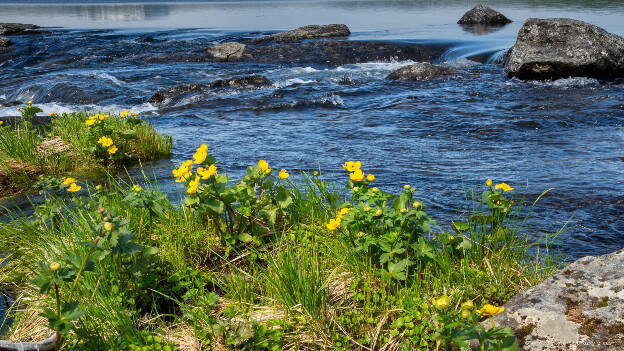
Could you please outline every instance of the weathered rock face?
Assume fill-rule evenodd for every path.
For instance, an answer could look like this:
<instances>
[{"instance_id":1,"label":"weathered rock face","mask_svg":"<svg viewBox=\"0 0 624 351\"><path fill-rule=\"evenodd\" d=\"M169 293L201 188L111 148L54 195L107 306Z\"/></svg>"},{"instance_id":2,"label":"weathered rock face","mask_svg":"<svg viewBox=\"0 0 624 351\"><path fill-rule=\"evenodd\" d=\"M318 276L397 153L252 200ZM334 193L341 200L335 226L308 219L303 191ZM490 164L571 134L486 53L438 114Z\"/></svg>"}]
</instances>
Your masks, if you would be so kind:
<instances>
[{"instance_id":1,"label":"weathered rock face","mask_svg":"<svg viewBox=\"0 0 624 351\"><path fill-rule=\"evenodd\" d=\"M513 22L499 12L494 10L487 6L483 5L478 5L473 8L464 14L461 19L456 23L466 25L488 25L499 26L507 24Z\"/></svg>"},{"instance_id":2,"label":"weathered rock face","mask_svg":"<svg viewBox=\"0 0 624 351\"><path fill-rule=\"evenodd\" d=\"M387 76L387 79L398 80L407 80L420 81L427 80L438 77L448 76L458 72L454 69L432 65L428 63L418 63L403 67L393 72Z\"/></svg>"},{"instance_id":3,"label":"weathered rock face","mask_svg":"<svg viewBox=\"0 0 624 351\"><path fill-rule=\"evenodd\" d=\"M505 72L510 77L517 77L521 79L555 79L575 76L611 79L624 76L624 38L607 32L601 28L583 21L561 18L553 19L528 19L519 31L517 41L511 49L505 65Z\"/></svg>"},{"instance_id":4,"label":"weathered rock face","mask_svg":"<svg viewBox=\"0 0 624 351\"><path fill-rule=\"evenodd\" d=\"M576 351L624 350L624 250L598 257L586 257L570 264L559 273L539 284L513 297L505 306L505 312L494 317L495 324L508 326L515 330L523 350L547 351L564 350ZM489 328L489 320L485 320L484 325Z\"/></svg>"},{"instance_id":5,"label":"weathered rock face","mask_svg":"<svg viewBox=\"0 0 624 351\"><path fill-rule=\"evenodd\" d=\"M309 25L297 28L297 29L265 36L251 41L256 43L263 42L292 42L313 39L318 39L334 37L345 37L350 35L350 30L345 24L330 24L328 25Z\"/></svg>"},{"instance_id":6,"label":"weathered rock face","mask_svg":"<svg viewBox=\"0 0 624 351\"><path fill-rule=\"evenodd\" d=\"M35 25L30 24L10 23L0 23L0 35L13 35L22 34L25 32L29 32L40 27Z\"/></svg>"},{"instance_id":7,"label":"weathered rock face","mask_svg":"<svg viewBox=\"0 0 624 351\"><path fill-rule=\"evenodd\" d=\"M228 42L226 43L217 44L208 48L207 51L215 60L220 61L229 61L240 60L247 45L236 42Z\"/></svg>"},{"instance_id":8,"label":"weathered rock face","mask_svg":"<svg viewBox=\"0 0 624 351\"><path fill-rule=\"evenodd\" d=\"M219 80L206 84L187 84L157 91L147 102L160 104L166 101L170 101L175 100L189 93L200 92L207 89L218 88L226 88L249 89L258 88L272 84L266 77L259 75L251 75L253 76L248 76L224 80Z\"/></svg>"}]
</instances>

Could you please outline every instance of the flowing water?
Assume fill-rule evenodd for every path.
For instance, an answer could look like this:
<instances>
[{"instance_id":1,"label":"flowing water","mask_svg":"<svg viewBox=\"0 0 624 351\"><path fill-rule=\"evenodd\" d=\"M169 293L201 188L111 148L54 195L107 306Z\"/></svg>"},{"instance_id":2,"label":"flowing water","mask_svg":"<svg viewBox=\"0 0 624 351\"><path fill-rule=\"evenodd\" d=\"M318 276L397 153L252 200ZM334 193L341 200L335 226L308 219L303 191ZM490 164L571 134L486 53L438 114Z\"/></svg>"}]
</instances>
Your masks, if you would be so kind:
<instances>
[{"instance_id":1,"label":"flowing water","mask_svg":"<svg viewBox=\"0 0 624 351\"><path fill-rule=\"evenodd\" d=\"M415 185L429 212L443 224L457 217L458 202L463 200L464 190L489 178L510 183L533 200L546 188L555 188L536 206L537 215L530 225L546 232L555 230L571 219L575 226L557 238L556 244L569 258L605 253L624 246L624 80L609 82L573 77L550 82L507 80L499 63L503 50L513 45L517 31L527 17L571 17L597 24L614 33L624 36L624 4L620 1L491 1L487 3L515 21L497 32L473 33L455 24L463 13L477 3L470 1L362 1L134 2L120 4L99 0L93 3L82 1L0 3L0 22L32 23L53 28L45 34L11 37L14 45L8 60L0 60L0 115L15 115L15 108L32 99L46 113L85 110L118 111L129 108L175 138L173 158L152 165L160 184L172 193L176 190L169 169L190 156L199 143L206 143L232 178L237 178L247 166L265 158L276 168L299 169L321 169L327 177L347 178L339 165L346 160L361 160L366 171L376 174L378 185L396 191L404 184ZM201 63L195 62L147 63L140 58L173 54L206 47L214 43L248 38L313 23L346 23L352 30L351 40L453 43L440 60L468 72L456 79L396 83L384 79L390 72L412 62L369 62L335 67L316 64ZM257 90L224 89L194 94L166 106L156 106L145 102L159 89L185 83L201 83L250 74L265 74L274 84ZM485 64L465 59L482 54Z\"/></svg>"}]
</instances>

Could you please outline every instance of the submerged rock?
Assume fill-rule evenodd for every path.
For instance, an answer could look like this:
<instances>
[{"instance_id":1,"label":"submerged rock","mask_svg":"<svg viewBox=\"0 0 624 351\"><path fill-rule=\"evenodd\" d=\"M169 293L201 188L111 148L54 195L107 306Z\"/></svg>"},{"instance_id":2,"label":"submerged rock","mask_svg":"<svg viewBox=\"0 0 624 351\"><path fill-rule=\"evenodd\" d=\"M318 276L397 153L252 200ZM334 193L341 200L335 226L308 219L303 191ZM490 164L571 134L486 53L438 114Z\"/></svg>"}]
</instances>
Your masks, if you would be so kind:
<instances>
[{"instance_id":1,"label":"submerged rock","mask_svg":"<svg viewBox=\"0 0 624 351\"><path fill-rule=\"evenodd\" d=\"M493 317L496 325L504 325L513 328L523 350L535 351L576 350L624 350L624 268L624 249L617 252L597 257L586 257L570 264L557 274L537 285L513 297L505 306L505 312ZM487 319L482 324L489 328L490 323Z\"/></svg>"},{"instance_id":2,"label":"submerged rock","mask_svg":"<svg viewBox=\"0 0 624 351\"><path fill-rule=\"evenodd\" d=\"M0 35L13 35L22 34L26 33L33 32L32 30L40 28L39 26L31 24L11 23L0 23Z\"/></svg>"},{"instance_id":3,"label":"submerged rock","mask_svg":"<svg viewBox=\"0 0 624 351\"><path fill-rule=\"evenodd\" d=\"M513 22L499 12L494 10L488 6L482 5L477 5L470 10L465 13L462 17L457 23L464 25L488 25L499 26L504 25Z\"/></svg>"},{"instance_id":4,"label":"submerged rock","mask_svg":"<svg viewBox=\"0 0 624 351\"><path fill-rule=\"evenodd\" d=\"M403 67L393 72L387 76L387 79L398 80L406 80L421 81L451 75L458 72L456 70L445 67L437 66L427 63L418 63Z\"/></svg>"},{"instance_id":5,"label":"submerged rock","mask_svg":"<svg viewBox=\"0 0 624 351\"><path fill-rule=\"evenodd\" d=\"M624 76L624 38L608 32L597 26L582 21L564 18L544 19L532 19L527 20L518 33L517 41L511 49L506 59L505 72L510 77L517 77L521 79L556 79L574 76L611 79Z\"/></svg>"},{"instance_id":6,"label":"submerged rock","mask_svg":"<svg viewBox=\"0 0 624 351\"><path fill-rule=\"evenodd\" d=\"M173 100L192 92L200 92L207 89L218 88L254 89L272 84L266 77L259 75L251 75L253 76L248 76L216 81L206 84L189 84L181 85L170 88L157 91L147 102L160 104L169 100Z\"/></svg>"},{"instance_id":7,"label":"submerged rock","mask_svg":"<svg viewBox=\"0 0 624 351\"><path fill-rule=\"evenodd\" d=\"M251 41L255 43L266 42L294 42L303 40L316 39L335 37L345 37L350 35L350 30L345 24L329 24L327 25L309 25L285 32L265 36Z\"/></svg>"},{"instance_id":8,"label":"submerged rock","mask_svg":"<svg viewBox=\"0 0 624 351\"><path fill-rule=\"evenodd\" d=\"M214 45L208 48L207 51L215 60L222 61L229 61L236 60L240 60L247 45L236 42L228 42Z\"/></svg>"}]
</instances>

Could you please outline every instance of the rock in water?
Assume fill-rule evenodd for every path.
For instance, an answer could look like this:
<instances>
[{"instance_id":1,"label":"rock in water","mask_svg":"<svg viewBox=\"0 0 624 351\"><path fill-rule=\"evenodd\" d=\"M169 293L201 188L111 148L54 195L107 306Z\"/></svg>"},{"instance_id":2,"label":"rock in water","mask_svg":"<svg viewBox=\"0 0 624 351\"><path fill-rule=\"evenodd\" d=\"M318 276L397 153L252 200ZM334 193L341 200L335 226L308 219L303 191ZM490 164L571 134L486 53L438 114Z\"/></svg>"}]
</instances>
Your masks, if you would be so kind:
<instances>
[{"instance_id":1,"label":"rock in water","mask_svg":"<svg viewBox=\"0 0 624 351\"><path fill-rule=\"evenodd\" d=\"M417 63L407 66L403 67L393 72L387 76L387 79L398 80L408 80L419 81L428 80L433 78L451 75L457 72L456 70L448 68L437 66L432 65L428 63Z\"/></svg>"},{"instance_id":2,"label":"rock in water","mask_svg":"<svg viewBox=\"0 0 624 351\"><path fill-rule=\"evenodd\" d=\"M522 348L527 351L584 350L624 350L624 249L617 252L597 257L586 257L570 264L558 273L539 284L514 296L505 306L505 311L493 317L496 325L504 325L513 328ZM490 329L490 323L487 319L482 324Z\"/></svg>"},{"instance_id":3,"label":"rock in water","mask_svg":"<svg viewBox=\"0 0 624 351\"><path fill-rule=\"evenodd\" d=\"M247 45L236 42L228 42L214 45L208 48L207 51L213 58L219 61L223 61L240 60Z\"/></svg>"},{"instance_id":4,"label":"rock in water","mask_svg":"<svg viewBox=\"0 0 624 351\"><path fill-rule=\"evenodd\" d=\"M510 51L505 66L505 72L510 77L517 77L521 79L555 79L575 76L611 79L624 76L624 38L610 33L599 27L579 20L562 18L544 19L531 19L527 20L519 32L516 42Z\"/></svg>"},{"instance_id":5,"label":"rock in water","mask_svg":"<svg viewBox=\"0 0 624 351\"><path fill-rule=\"evenodd\" d=\"M9 39L2 37L0 37L0 48L6 47L11 45L11 41Z\"/></svg>"},{"instance_id":6,"label":"rock in water","mask_svg":"<svg viewBox=\"0 0 624 351\"><path fill-rule=\"evenodd\" d=\"M333 37L345 37L350 35L350 30L345 24L329 24L327 25L308 25L292 30L280 33L269 35L253 40L254 43L267 42L292 42L313 39L319 39Z\"/></svg>"},{"instance_id":7,"label":"rock in water","mask_svg":"<svg viewBox=\"0 0 624 351\"><path fill-rule=\"evenodd\" d=\"M259 88L260 87L269 85L272 83L266 77L259 75L251 75L253 76L248 76L223 80L219 80L206 84L189 84L181 85L166 89L162 89L156 92L147 102L160 104L166 101L171 101L189 93L196 92L200 92L206 89L217 88L226 88L249 89Z\"/></svg>"},{"instance_id":8,"label":"rock in water","mask_svg":"<svg viewBox=\"0 0 624 351\"><path fill-rule=\"evenodd\" d=\"M499 26L504 25L513 22L499 12L494 10L488 6L482 5L478 5L473 8L464 14L461 19L456 23L466 25L490 25Z\"/></svg>"},{"instance_id":9,"label":"rock in water","mask_svg":"<svg viewBox=\"0 0 624 351\"><path fill-rule=\"evenodd\" d=\"M32 30L40 27L35 25L30 24L12 23L0 23L0 35L14 35L21 34L25 32L29 32Z\"/></svg>"}]
</instances>

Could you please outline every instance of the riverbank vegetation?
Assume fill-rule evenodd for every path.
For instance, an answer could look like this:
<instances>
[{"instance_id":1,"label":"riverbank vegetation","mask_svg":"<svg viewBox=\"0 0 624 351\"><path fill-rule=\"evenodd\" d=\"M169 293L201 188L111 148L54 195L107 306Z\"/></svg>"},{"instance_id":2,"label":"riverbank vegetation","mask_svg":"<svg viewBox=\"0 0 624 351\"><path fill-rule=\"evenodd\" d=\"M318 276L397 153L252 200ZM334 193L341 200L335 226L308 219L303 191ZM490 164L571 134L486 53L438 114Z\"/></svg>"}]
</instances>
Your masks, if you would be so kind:
<instances>
[{"instance_id":1,"label":"riverbank vegetation","mask_svg":"<svg viewBox=\"0 0 624 351\"><path fill-rule=\"evenodd\" d=\"M33 186L41 176L53 174L59 176L64 174L86 178L102 177L107 173L118 171L125 165L141 160L159 159L170 155L172 146L171 138L161 135L149 124L137 118L137 114L124 110L120 115L75 113L50 114L49 118L36 117L41 110L30 101L27 105L18 109L22 113L22 117L0 123L0 198L32 191Z\"/></svg>"},{"instance_id":2,"label":"riverbank vegetation","mask_svg":"<svg viewBox=\"0 0 624 351\"><path fill-rule=\"evenodd\" d=\"M247 168L245 175L237 181L231 180L202 144L189 159L171 172L180 186L179 199L168 199L149 178L133 184L112 179L105 184L91 184L78 177L70 179L46 179L45 201L29 216L8 212L9 220L0 224L0 251L9 253L0 269L0 290L10 291L18 298L11 315L15 318L7 338L14 341L44 340L54 330L60 334L56 345L65 350L431 350L457 350L468 347L468 340L478 340L484 350L519 350L515 335L505 326L481 326L478 322L503 310L499 307L516 293L541 281L560 265L548 252L535 253L536 244L549 244L534 237L525 224L531 209L509 184L489 181L467 193L466 203L453 223L436 223L423 200L414 198L414 188L407 184L397 195L385 191L360 162L345 161L343 178L330 182L317 172L295 174L263 160Z\"/></svg>"}]
</instances>

